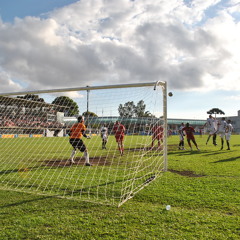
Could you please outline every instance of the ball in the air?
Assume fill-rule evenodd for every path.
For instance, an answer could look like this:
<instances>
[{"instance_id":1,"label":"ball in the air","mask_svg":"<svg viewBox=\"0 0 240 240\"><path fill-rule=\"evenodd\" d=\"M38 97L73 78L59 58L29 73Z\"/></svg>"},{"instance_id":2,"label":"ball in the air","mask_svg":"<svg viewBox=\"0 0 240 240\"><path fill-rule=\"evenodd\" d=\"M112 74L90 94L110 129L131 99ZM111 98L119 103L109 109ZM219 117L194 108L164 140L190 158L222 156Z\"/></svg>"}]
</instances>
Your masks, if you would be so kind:
<instances>
[{"instance_id":1,"label":"ball in the air","mask_svg":"<svg viewBox=\"0 0 240 240\"><path fill-rule=\"evenodd\" d=\"M172 97L173 95L172 91L171 93L170 91L168 94L169 97Z\"/></svg>"}]
</instances>

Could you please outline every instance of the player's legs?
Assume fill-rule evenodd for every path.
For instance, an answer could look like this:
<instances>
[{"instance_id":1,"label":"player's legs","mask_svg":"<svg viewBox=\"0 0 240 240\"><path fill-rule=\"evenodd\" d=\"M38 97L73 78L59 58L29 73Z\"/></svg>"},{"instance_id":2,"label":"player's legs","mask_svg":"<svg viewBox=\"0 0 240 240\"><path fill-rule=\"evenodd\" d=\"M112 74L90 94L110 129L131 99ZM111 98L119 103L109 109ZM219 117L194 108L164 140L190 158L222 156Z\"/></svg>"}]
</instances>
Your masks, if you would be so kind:
<instances>
[{"instance_id":1,"label":"player's legs","mask_svg":"<svg viewBox=\"0 0 240 240\"><path fill-rule=\"evenodd\" d=\"M190 139L187 139L188 144L190 148L191 151L192 149L192 148Z\"/></svg>"},{"instance_id":2,"label":"player's legs","mask_svg":"<svg viewBox=\"0 0 240 240\"><path fill-rule=\"evenodd\" d=\"M207 145L212 135L210 133L207 139L206 144Z\"/></svg>"},{"instance_id":3,"label":"player's legs","mask_svg":"<svg viewBox=\"0 0 240 240\"><path fill-rule=\"evenodd\" d=\"M216 138L217 136L215 132L213 135L213 145L217 146L215 145L217 145L216 140Z\"/></svg>"},{"instance_id":4,"label":"player's legs","mask_svg":"<svg viewBox=\"0 0 240 240\"><path fill-rule=\"evenodd\" d=\"M77 139L70 139L69 141L73 148L70 158L71 163L75 163L74 159L75 153L76 155L77 143Z\"/></svg>"},{"instance_id":5,"label":"player's legs","mask_svg":"<svg viewBox=\"0 0 240 240\"><path fill-rule=\"evenodd\" d=\"M222 150L224 145L224 135L226 134L223 133L218 134L220 135L221 141L221 149L219 150Z\"/></svg>"},{"instance_id":6,"label":"player's legs","mask_svg":"<svg viewBox=\"0 0 240 240\"><path fill-rule=\"evenodd\" d=\"M123 146L123 142L124 136L117 136L116 139L116 143L117 141L119 151L121 155L123 155L124 147Z\"/></svg>"},{"instance_id":7,"label":"player's legs","mask_svg":"<svg viewBox=\"0 0 240 240\"><path fill-rule=\"evenodd\" d=\"M91 166L91 164L89 160L89 156L88 151L89 150L85 149L84 154L85 162L85 166Z\"/></svg>"},{"instance_id":8,"label":"player's legs","mask_svg":"<svg viewBox=\"0 0 240 240\"><path fill-rule=\"evenodd\" d=\"M157 138L154 136L152 136L151 148L153 149L155 140Z\"/></svg>"},{"instance_id":9,"label":"player's legs","mask_svg":"<svg viewBox=\"0 0 240 240\"><path fill-rule=\"evenodd\" d=\"M193 138L192 141L196 147L198 151L199 150L200 150L198 147L197 143L196 142L195 138Z\"/></svg>"},{"instance_id":10,"label":"player's legs","mask_svg":"<svg viewBox=\"0 0 240 240\"><path fill-rule=\"evenodd\" d=\"M227 133L226 138L227 148L228 146L227 150L230 150L230 141L229 143L230 139L230 135L228 134Z\"/></svg>"}]
</instances>

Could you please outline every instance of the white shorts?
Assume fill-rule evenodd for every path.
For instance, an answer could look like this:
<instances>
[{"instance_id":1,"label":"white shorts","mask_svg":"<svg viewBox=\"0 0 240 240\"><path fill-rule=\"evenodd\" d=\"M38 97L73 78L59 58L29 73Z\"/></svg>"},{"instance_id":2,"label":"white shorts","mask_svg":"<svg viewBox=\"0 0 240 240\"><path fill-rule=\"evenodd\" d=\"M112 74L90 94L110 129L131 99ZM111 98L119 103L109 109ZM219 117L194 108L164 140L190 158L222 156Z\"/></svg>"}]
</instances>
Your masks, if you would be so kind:
<instances>
[{"instance_id":1,"label":"white shorts","mask_svg":"<svg viewBox=\"0 0 240 240\"><path fill-rule=\"evenodd\" d=\"M183 135L179 135L179 137L180 141L184 141L184 136Z\"/></svg>"},{"instance_id":2,"label":"white shorts","mask_svg":"<svg viewBox=\"0 0 240 240\"><path fill-rule=\"evenodd\" d=\"M217 132L218 135L222 138L224 138L226 135L226 133L224 132Z\"/></svg>"},{"instance_id":3,"label":"white shorts","mask_svg":"<svg viewBox=\"0 0 240 240\"><path fill-rule=\"evenodd\" d=\"M108 140L108 136L107 135L103 135L102 138L103 140L107 141Z\"/></svg>"},{"instance_id":4,"label":"white shorts","mask_svg":"<svg viewBox=\"0 0 240 240\"><path fill-rule=\"evenodd\" d=\"M226 133L226 140L229 141L231 136L231 133Z\"/></svg>"},{"instance_id":5,"label":"white shorts","mask_svg":"<svg viewBox=\"0 0 240 240\"><path fill-rule=\"evenodd\" d=\"M208 128L207 131L211 136L212 134L216 133L216 129L214 128Z\"/></svg>"}]
</instances>

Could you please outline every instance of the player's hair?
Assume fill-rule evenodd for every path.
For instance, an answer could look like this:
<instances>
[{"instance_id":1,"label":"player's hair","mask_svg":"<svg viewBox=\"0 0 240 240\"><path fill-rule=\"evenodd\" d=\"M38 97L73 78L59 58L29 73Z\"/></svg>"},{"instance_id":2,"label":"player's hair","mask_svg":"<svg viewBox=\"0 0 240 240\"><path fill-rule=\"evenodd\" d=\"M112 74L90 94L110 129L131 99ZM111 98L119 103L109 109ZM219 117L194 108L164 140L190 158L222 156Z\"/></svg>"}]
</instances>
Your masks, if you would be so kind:
<instances>
[{"instance_id":1,"label":"player's hair","mask_svg":"<svg viewBox=\"0 0 240 240\"><path fill-rule=\"evenodd\" d=\"M77 120L79 121L77 122L82 122L84 120L84 116L80 116L82 115L78 116Z\"/></svg>"}]
</instances>

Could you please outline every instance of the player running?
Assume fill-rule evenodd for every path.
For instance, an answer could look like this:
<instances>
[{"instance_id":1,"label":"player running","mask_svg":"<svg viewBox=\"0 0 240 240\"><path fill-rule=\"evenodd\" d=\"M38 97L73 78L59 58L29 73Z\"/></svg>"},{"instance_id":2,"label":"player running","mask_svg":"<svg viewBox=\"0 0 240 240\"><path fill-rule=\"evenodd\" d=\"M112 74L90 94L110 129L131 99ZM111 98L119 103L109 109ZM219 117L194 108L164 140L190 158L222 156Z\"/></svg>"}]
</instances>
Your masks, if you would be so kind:
<instances>
[{"instance_id":1,"label":"player running","mask_svg":"<svg viewBox=\"0 0 240 240\"><path fill-rule=\"evenodd\" d=\"M229 144L230 139L233 129L233 127L231 123L231 120L229 120L227 121L226 132L226 138L227 146L228 146L227 150L230 150L230 142Z\"/></svg>"},{"instance_id":2,"label":"player running","mask_svg":"<svg viewBox=\"0 0 240 240\"><path fill-rule=\"evenodd\" d=\"M89 139L90 137L85 134L86 128L85 124L84 123L84 116L79 116L78 118L78 122L73 125L70 130L70 139L69 141L73 148L72 153L70 159L71 163L75 163L74 158L77 149L79 149L79 151L84 153L85 162L85 166L91 166L90 162L89 161L89 156L88 151L83 141L82 140L83 135L84 137Z\"/></svg>"},{"instance_id":3,"label":"player running","mask_svg":"<svg viewBox=\"0 0 240 240\"><path fill-rule=\"evenodd\" d=\"M161 142L163 142L163 132L164 130L162 126L157 124L153 125L153 126L151 130L152 134L152 138L151 149L153 149L155 140L157 140L158 144L158 148L159 150L161 146Z\"/></svg>"},{"instance_id":4,"label":"player running","mask_svg":"<svg viewBox=\"0 0 240 240\"><path fill-rule=\"evenodd\" d=\"M217 123L217 120L213 117L211 116L213 115L209 115L209 119L208 117L206 124L205 122L204 127L207 127L207 131L209 134L208 138L206 142L206 146L207 145L209 140L210 140L211 136L213 136L213 145L217 146L215 145L217 145L216 142L216 137L217 125L216 127Z\"/></svg>"},{"instance_id":5,"label":"player running","mask_svg":"<svg viewBox=\"0 0 240 240\"><path fill-rule=\"evenodd\" d=\"M179 150L185 150L184 145L184 137L185 135L183 131L184 126L185 128L184 123L181 123L181 126L180 126L178 131L180 140L179 141Z\"/></svg>"},{"instance_id":6,"label":"player running","mask_svg":"<svg viewBox=\"0 0 240 240\"><path fill-rule=\"evenodd\" d=\"M121 155L123 155L124 149L123 143L125 132L126 130L124 125L123 125L118 121L117 120L113 127L113 131L115 135L116 141L118 144L118 148L120 152Z\"/></svg>"},{"instance_id":7,"label":"player running","mask_svg":"<svg viewBox=\"0 0 240 240\"><path fill-rule=\"evenodd\" d=\"M102 140L102 149L106 149L106 144L108 140L108 129L104 123L100 131Z\"/></svg>"},{"instance_id":8,"label":"player running","mask_svg":"<svg viewBox=\"0 0 240 240\"><path fill-rule=\"evenodd\" d=\"M187 141L191 151L192 151L191 141L193 142L199 152L200 149L198 147L197 143L196 143L194 135L195 131L195 129L193 127L189 126L189 123L186 123L186 126L181 130L184 131L185 131L187 137Z\"/></svg>"},{"instance_id":9,"label":"player running","mask_svg":"<svg viewBox=\"0 0 240 240\"><path fill-rule=\"evenodd\" d=\"M224 149L223 148L225 135L226 133L227 122L225 121L225 117L221 117L223 118L218 122L218 126L217 135L218 133L221 139L221 148L220 150Z\"/></svg>"}]
</instances>

